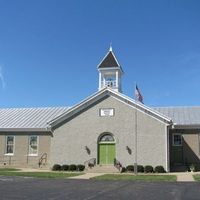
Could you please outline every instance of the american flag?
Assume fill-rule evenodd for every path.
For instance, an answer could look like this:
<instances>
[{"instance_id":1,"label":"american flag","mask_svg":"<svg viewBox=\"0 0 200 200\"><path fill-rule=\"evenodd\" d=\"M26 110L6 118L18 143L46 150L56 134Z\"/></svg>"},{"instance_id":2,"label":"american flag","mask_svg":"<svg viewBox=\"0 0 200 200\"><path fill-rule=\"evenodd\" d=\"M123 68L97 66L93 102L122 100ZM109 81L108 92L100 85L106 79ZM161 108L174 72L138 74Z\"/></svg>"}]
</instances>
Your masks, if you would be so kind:
<instances>
[{"instance_id":1,"label":"american flag","mask_svg":"<svg viewBox=\"0 0 200 200\"><path fill-rule=\"evenodd\" d=\"M136 101L138 101L142 103L143 103L143 97L140 92L137 85L136 84L135 93L135 97Z\"/></svg>"}]
</instances>

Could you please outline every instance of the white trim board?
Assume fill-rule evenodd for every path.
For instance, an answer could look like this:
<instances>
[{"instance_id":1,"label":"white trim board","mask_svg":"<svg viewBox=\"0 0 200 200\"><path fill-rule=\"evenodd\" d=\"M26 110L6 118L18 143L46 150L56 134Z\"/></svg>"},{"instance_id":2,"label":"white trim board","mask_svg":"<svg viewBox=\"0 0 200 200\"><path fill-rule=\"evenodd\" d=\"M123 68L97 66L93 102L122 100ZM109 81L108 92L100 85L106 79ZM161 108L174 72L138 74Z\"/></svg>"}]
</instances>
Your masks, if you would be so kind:
<instances>
[{"instance_id":1,"label":"white trim board","mask_svg":"<svg viewBox=\"0 0 200 200\"><path fill-rule=\"evenodd\" d=\"M133 107L135 107L139 110L144 112L162 121L167 124L171 124L172 122L173 121L169 118L159 113L144 105L134 101L134 100L120 93L115 91L110 88L107 87L95 93L84 100L78 104L71 108L67 111L58 117L53 120L49 122L48 121L49 128L52 128L66 120L84 109L85 109L96 102L107 96L111 96Z\"/></svg>"}]
</instances>

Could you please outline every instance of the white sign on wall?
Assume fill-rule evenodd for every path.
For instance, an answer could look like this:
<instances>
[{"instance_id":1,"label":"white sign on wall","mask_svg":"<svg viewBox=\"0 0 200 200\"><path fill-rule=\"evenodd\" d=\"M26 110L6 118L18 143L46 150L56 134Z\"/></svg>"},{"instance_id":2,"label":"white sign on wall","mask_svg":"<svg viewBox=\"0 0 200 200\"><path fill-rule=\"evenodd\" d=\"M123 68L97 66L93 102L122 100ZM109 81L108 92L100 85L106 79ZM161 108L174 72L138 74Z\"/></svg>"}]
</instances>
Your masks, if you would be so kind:
<instances>
[{"instance_id":1,"label":"white sign on wall","mask_svg":"<svg viewBox=\"0 0 200 200\"><path fill-rule=\"evenodd\" d=\"M114 116L114 109L112 108L104 108L100 109L100 116L104 117L105 116Z\"/></svg>"}]
</instances>

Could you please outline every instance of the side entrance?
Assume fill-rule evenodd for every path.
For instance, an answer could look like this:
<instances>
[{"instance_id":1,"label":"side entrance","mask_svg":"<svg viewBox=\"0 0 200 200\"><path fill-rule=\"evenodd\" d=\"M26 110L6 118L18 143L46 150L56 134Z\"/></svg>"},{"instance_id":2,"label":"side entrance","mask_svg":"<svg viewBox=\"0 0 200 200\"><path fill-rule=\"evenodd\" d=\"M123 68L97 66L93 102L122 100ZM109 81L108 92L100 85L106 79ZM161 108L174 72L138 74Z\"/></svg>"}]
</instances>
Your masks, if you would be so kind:
<instances>
[{"instance_id":1,"label":"side entrance","mask_svg":"<svg viewBox=\"0 0 200 200\"><path fill-rule=\"evenodd\" d=\"M182 138L182 134L178 133L174 133L172 136L172 156L171 154L173 164L176 165L183 165L183 153Z\"/></svg>"},{"instance_id":2,"label":"side entrance","mask_svg":"<svg viewBox=\"0 0 200 200\"><path fill-rule=\"evenodd\" d=\"M100 138L98 144L98 164L103 165L112 165L114 164L114 160L116 156L116 152L115 141L112 135L108 133L104 134Z\"/></svg>"}]
</instances>

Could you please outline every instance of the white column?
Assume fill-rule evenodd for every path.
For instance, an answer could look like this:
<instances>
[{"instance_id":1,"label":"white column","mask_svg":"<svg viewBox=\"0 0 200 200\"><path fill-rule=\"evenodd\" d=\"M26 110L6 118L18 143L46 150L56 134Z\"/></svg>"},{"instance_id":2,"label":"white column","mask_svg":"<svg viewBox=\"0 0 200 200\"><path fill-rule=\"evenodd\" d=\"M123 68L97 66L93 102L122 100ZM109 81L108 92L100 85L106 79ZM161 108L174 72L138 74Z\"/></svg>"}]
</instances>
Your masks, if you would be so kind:
<instances>
[{"instance_id":1,"label":"white column","mask_svg":"<svg viewBox=\"0 0 200 200\"><path fill-rule=\"evenodd\" d=\"M117 69L116 74L116 87L119 88L119 74Z\"/></svg>"},{"instance_id":2,"label":"white column","mask_svg":"<svg viewBox=\"0 0 200 200\"><path fill-rule=\"evenodd\" d=\"M101 86L102 78L101 72L99 72L99 90L101 90Z\"/></svg>"},{"instance_id":3,"label":"white column","mask_svg":"<svg viewBox=\"0 0 200 200\"><path fill-rule=\"evenodd\" d=\"M106 81L104 75L103 78L103 87L102 87L103 89L106 85Z\"/></svg>"}]
</instances>

